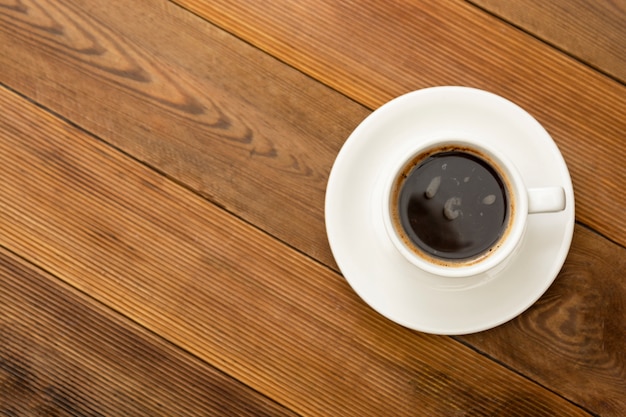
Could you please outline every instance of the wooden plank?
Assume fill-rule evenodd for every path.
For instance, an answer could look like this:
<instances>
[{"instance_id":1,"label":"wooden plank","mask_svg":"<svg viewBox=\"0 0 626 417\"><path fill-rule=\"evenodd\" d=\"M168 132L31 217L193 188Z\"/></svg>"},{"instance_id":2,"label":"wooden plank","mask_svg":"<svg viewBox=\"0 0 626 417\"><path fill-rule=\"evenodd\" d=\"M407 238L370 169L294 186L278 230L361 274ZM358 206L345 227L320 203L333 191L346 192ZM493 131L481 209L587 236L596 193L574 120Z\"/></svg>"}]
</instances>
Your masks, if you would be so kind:
<instances>
[{"instance_id":1,"label":"wooden plank","mask_svg":"<svg viewBox=\"0 0 626 417\"><path fill-rule=\"evenodd\" d=\"M312 4L286 0L267 2L252 0L176 0L176 2L372 109L405 92L435 85L467 85L485 89L510 99L525 108L547 128L561 149L572 174L577 200L577 219L626 246L626 215L607 216L603 207L626 207L626 196L619 185L626 181L626 171L614 169L626 165L626 153L623 139L626 123L623 111L626 106L626 86L592 70L517 29L465 2L453 1L436 2L420 0L340 2L333 0L320 0Z\"/></svg>"},{"instance_id":2,"label":"wooden plank","mask_svg":"<svg viewBox=\"0 0 626 417\"><path fill-rule=\"evenodd\" d=\"M91 0L79 2L22 2L23 8L0 9L0 81L98 135L126 152L184 183L220 205L315 257L334 265L325 235L322 208L327 176L334 158L347 135L368 114L367 110L239 40L225 33L167 1L136 0L131 8L122 0L106 2Z\"/></svg>"},{"instance_id":3,"label":"wooden plank","mask_svg":"<svg viewBox=\"0 0 626 417\"><path fill-rule=\"evenodd\" d=\"M572 55L592 66L626 83L626 0L580 0L552 1L528 0L522 1L468 0L479 6Z\"/></svg>"},{"instance_id":4,"label":"wooden plank","mask_svg":"<svg viewBox=\"0 0 626 417\"><path fill-rule=\"evenodd\" d=\"M144 416L221 415L254 416L295 416L287 410L128 320L73 289L52 276L35 268L4 249L0 249L0 415L7 416L109 416L113 415Z\"/></svg>"},{"instance_id":5,"label":"wooden plank","mask_svg":"<svg viewBox=\"0 0 626 417\"><path fill-rule=\"evenodd\" d=\"M626 332L626 282L623 275L626 270L626 250L611 243L586 228L576 227L571 253L559 277L543 297L523 315L491 332L480 333L461 337L467 342L516 369L522 369L531 378L548 387L558 386L561 393L601 415L623 415L626 410Z\"/></svg>"},{"instance_id":6,"label":"wooden plank","mask_svg":"<svg viewBox=\"0 0 626 417\"><path fill-rule=\"evenodd\" d=\"M11 93L0 88L0 179L0 245L20 254L61 279L301 415L435 415L474 414L518 416L527 415L589 415L570 402L447 337L424 335L395 325L366 307L337 273L240 220L171 181Z\"/></svg>"}]
</instances>

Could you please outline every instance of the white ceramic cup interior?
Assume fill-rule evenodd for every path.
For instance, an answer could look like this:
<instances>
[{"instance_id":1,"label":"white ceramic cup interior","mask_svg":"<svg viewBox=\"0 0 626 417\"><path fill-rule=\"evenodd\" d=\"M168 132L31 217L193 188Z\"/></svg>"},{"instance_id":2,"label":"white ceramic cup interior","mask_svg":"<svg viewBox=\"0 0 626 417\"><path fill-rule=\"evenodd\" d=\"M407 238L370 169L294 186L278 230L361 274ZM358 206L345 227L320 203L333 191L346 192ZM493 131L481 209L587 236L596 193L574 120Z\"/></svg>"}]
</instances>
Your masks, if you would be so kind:
<instances>
[{"instance_id":1,"label":"white ceramic cup interior","mask_svg":"<svg viewBox=\"0 0 626 417\"><path fill-rule=\"evenodd\" d=\"M562 211L565 207L565 193L562 187L527 188L515 166L503 155L474 139L439 139L429 141L406 153L407 157L391 164L387 172L388 178L384 186L382 214L385 227L388 236L397 250L410 262L424 271L443 277L459 278L473 276L493 270L512 257L523 236L529 214ZM475 257L465 260L448 260L435 257L425 252L412 243L400 224L397 206L397 198L401 181L400 175L432 154L450 150L457 150L471 153L485 160L500 176L507 190L508 208L507 226L499 239L491 248Z\"/></svg>"}]
</instances>

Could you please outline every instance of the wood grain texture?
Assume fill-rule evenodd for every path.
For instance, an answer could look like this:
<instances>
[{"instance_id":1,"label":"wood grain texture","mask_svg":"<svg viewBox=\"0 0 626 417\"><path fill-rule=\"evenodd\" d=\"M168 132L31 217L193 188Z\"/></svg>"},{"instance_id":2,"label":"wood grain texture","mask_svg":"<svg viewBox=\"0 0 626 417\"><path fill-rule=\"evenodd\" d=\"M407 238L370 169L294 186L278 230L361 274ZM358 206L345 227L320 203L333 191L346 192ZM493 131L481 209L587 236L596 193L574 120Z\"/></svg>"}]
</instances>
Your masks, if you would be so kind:
<instances>
[{"instance_id":1,"label":"wood grain texture","mask_svg":"<svg viewBox=\"0 0 626 417\"><path fill-rule=\"evenodd\" d=\"M106 301L111 299L145 321L177 315L179 321L160 323L158 327L189 343L208 357L221 357L228 347L236 351L219 361L298 403L301 410L340 410L343 398L354 380L373 390L384 387L371 402L364 393L352 400L356 410L406 411L414 407L449 415L462 409L477 413L530 414L534 407L549 413L544 397L528 400L535 392L524 387L519 400L512 399L518 383L477 409L472 409L478 364L451 363L460 370L439 374L447 354L456 353L446 341L441 351L433 344L416 343L423 339L371 316L337 276L304 260L271 244L269 266L263 266L264 249L242 257L243 265L223 254L241 236L230 233L249 229L219 217L220 232L212 238L214 224L201 219L214 215L187 202L188 194L161 209L158 203L182 192L157 175L143 183L120 168L104 171L117 179L106 187L104 176L96 177L94 192L92 168L120 158L95 147L105 159L66 153L53 146L42 152L33 144L31 166L42 164L46 172L28 177L27 165L6 167L35 191L49 174L63 185L28 199L39 212L16 207L7 223L17 219L24 236L11 236L37 261L49 265ZM330 265L321 213L325 175L342 141L368 111L231 37L163 2L154 8L141 1L131 10L116 2L109 7L86 1L82 7L45 1L20 3L30 11L2 8L0 80L200 192L238 215ZM217 326L208 330L206 316L226 317L235 328L244 317L255 327L257 314L280 318L283 327L268 326L270 333L299 339L280 345L298 350L306 341L314 355L295 376L289 366L271 366L279 362L277 348L262 346L260 358L271 358L269 368L258 371L254 356L254 334L240 340L235 333L247 331ZM598 201L622 179L607 176L605 167L620 163L624 154L589 145L587 136L565 156L582 164L581 154L592 156L591 167L573 169L579 202ZM495 70L478 77L477 71L495 61L484 61L479 68L468 65L467 51L484 59L475 47L445 52L469 68L445 67L441 51L423 70L433 80L478 80L491 91L504 76L497 74L493 85L488 78ZM561 121L546 111L550 104L564 104L570 87L563 88L553 69L548 79L534 85L556 86L558 91L527 92L517 74L508 97L547 98L553 101L533 103L556 125ZM256 293L244 290L244 300L220 300L236 284L275 292L264 284L268 276L281 281L270 305L255 306ZM594 112L583 131L592 136L622 129L611 112L598 120ZM339 318L347 321L346 328L370 327L355 334L346 331L341 320L326 323L316 308L347 309ZM172 212L199 212L194 224L180 227L187 219L172 220ZM519 362L544 374L561 371L549 363ZM329 356L328 363L318 369L325 356L317 342L337 347L345 352ZM603 112L613 99L620 106L621 89L595 103ZM183 278L179 289L172 292L168 278L186 275L190 263L196 273ZM149 187L160 199L126 198L125 193L144 193ZM583 91L572 104L582 112L590 106ZM372 84L379 97L396 95L397 85L380 93L383 84ZM593 85L596 77L574 65L574 77L581 75ZM308 399L304 393L311 384L322 400ZM616 370L598 370L606 382L613 380ZM489 34L508 29L479 22ZM385 66L389 61L370 58L360 64ZM296 295L313 278L315 291ZM369 82L367 78L353 80L346 73L338 82ZM207 293L206 285L216 274L218 286ZM465 377L470 386L452 387L458 377ZM482 336L500 341L499 328ZM478 398L491 396L492 385L486 385ZM385 396L391 396L396 407L384 408ZM252 241L264 248L267 240L256 235ZM109 193L121 183L122 187L111 203ZM363 354L361 340L376 347ZM62 124L60 130L69 130L70 143L77 133ZM321 307L300 306L331 299ZM560 63L567 84L567 59ZM526 44L518 36L506 45ZM182 248L179 252L162 256L169 248ZM240 312L238 306L246 301L253 305ZM267 331L256 329L258 338L267 337ZM380 386L369 379L384 375ZM59 134L41 127L41 131L54 137ZM235 270L233 284L225 277ZM150 300L146 309L136 300ZM606 402L613 407L620 403L610 398ZM452 398L436 405L444 394ZM205 308L199 318L188 317ZM142 18L147 27L133 24ZM381 371L386 365L402 368ZM308 380L305 370L316 370ZM505 377L494 380L508 386ZM291 322L288 311L297 313ZM573 354L571 361L584 361ZM292 368L302 366L292 359ZM230 344L219 346L224 337ZM294 272L282 271L296 265ZM399 354L403 360L388 359ZM607 135L609 143L617 136Z\"/></svg>"},{"instance_id":2,"label":"wood grain texture","mask_svg":"<svg viewBox=\"0 0 626 417\"><path fill-rule=\"evenodd\" d=\"M75 290L55 278L35 268L4 249L0 249L0 416L179 416L206 415L269 416L295 416L290 412L238 382L219 372Z\"/></svg>"},{"instance_id":3,"label":"wood grain texture","mask_svg":"<svg viewBox=\"0 0 626 417\"><path fill-rule=\"evenodd\" d=\"M623 277L626 270L626 250L611 243L585 228L577 227L569 257L559 277L543 297L523 315L497 329L498 337L494 337L488 332L461 337L466 341L516 369L524 369L528 376L546 386L559 386L561 392L600 415L623 415L626 410L626 297L626 282Z\"/></svg>"},{"instance_id":4,"label":"wood grain texture","mask_svg":"<svg viewBox=\"0 0 626 417\"><path fill-rule=\"evenodd\" d=\"M626 207L626 196L619 185L626 181L626 171L613 169L626 165L626 150L624 145L626 86L610 79L513 27L465 2L459 1L434 2L422 0L340 2L333 0L317 1L314 7L307 3L288 1L259 2L255 0L175 0L180 4L370 108L374 109L394 97L412 90L437 85L466 85L485 89L501 95L522 106L541 122L558 144L570 169L577 198L577 219L626 246L626 215L606 216L605 207ZM616 46L623 49L623 43Z\"/></svg>"},{"instance_id":5,"label":"wood grain texture","mask_svg":"<svg viewBox=\"0 0 626 417\"><path fill-rule=\"evenodd\" d=\"M337 273L227 213L171 181L11 93L0 88L0 179L0 245L20 254L71 285L301 415L500 415L505 416L546 415L580 416L588 414L565 399L449 338L420 334L391 323L365 306Z\"/></svg>"},{"instance_id":6,"label":"wood grain texture","mask_svg":"<svg viewBox=\"0 0 626 417\"><path fill-rule=\"evenodd\" d=\"M82 2L81 8L41 1L24 12L5 10L0 32L2 82L50 108L130 154L191 187L232 212L326 264L335 267L323 228L323 201L327 175L338 150L353 128L368 114L367 110L169 3L157 2L158 8L139 0L129 9L115 2ZM435 84L469 84L497 91L530 109L550 130L564 152L574 178L578 218L623 245L626 239L626 216L602 216L601 207L626 205L618 185L625 180L623 171L613 172L610 167L624 165L625 152L610 148L612 143L623 149L622 136L626 123L616 112L626 106L626 93L612 83L549 51L513 29L468 10L454 14L470 27L438 27L443 10L414 10L415 22L406 19L392 44L366 37L366 27L377 30L399 12L397 3L389 3L390 10L378 10L372 5L357 12L349 8L336 11L332 5L322 2L313 14L300 6L283 16L281 9L272 14L273 6L259 11L256 1L239 11L234 3L211 2L212 8L225 8L221 14L202 3L194 4L194 10L269 49L278 56L373 107L403 91ZM375 55L414 38L411 62ZM371 42L366 48L360 41L341 54L333 49L341 41L353 38ZM299 38L317 27L322 33L318 43L314 35ZM495 51L493 55L477 49L481 41ZM412 71L398 69L399 62L416 66ZM514 59L509 50L530 49ZM357 62L345 61L352 53L360 53ZM602 138L602 142L589 147L589 138ZM522 77L543 85L529 85Z\"/></svg>"},{"instance_id":7,"label":"wood grain texture","mask_svg":"<svg viewBox=\"0 0 626 417\"><path fill-rule=\"evenodd\" d=\"M490 0L468 0L479 6L572 55L592 66L626 83L626 0L578 0L554 1L526 0L522 2Z\"/></svg>"},{"instance_id":8,"label":"wood grain texture","mask_svg":"<svg viewBox=\"0 0 626 417\"><path fill-rule=\"evenodd\" d=\"M103 3L98 1L60 2L43 0L19 2L20 8L0 8L0 81L92 132L121 149L183 183L232 212L307 253L332 265L333 261L324 232L322 205L328 172L343 140L369 112L340 95L165 0L133 2L132 7L120 0Z\"/></svg>"}]
</instances>

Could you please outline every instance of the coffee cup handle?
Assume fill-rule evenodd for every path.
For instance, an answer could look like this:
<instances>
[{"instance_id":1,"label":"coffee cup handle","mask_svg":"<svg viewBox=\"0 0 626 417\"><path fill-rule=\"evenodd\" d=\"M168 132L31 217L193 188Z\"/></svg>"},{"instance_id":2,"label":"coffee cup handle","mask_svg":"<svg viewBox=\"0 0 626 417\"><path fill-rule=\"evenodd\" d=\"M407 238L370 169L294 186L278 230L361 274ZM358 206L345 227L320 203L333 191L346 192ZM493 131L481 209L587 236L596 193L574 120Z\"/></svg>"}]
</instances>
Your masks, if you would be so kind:
<instances>
[{"instance_id":1,"label":"coffee cup handle","mask_svg":"<svg viewBox=\"0 0 626 417\"><path fill-rule=\"evenodd\" d=\"M566 199L564 189L561 187L556 186L554 187L530 188L528 190L528 210L529 214L536 213L543 213L558 212L564 210L566 205Z\"/></svg>"}]
</instances>

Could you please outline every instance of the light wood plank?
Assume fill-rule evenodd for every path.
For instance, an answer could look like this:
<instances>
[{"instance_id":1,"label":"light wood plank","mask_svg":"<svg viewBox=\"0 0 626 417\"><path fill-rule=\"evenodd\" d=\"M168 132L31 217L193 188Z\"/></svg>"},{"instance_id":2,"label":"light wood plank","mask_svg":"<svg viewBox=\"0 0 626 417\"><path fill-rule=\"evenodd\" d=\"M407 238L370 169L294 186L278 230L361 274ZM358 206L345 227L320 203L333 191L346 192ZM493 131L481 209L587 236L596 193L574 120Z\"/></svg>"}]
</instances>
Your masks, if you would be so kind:
<instances>
[{"instance_id":1,"label":"light wood plank","mask_svg":"<svg viewBox=\"0 0 626 417\"><path fill-rule=\"evenodd\" d=\"M589 64L626 83L626 0L574 0L552 1L530 0L516 1L480 0L468 0L473 3L504 19Z\"/></svg>"},{"instance_id":2,"label":"light wood plank","mask_svg":"<svg viewBox=\"0 0 626 417\"><path fill-rule=\"evenodd\" d=\"M418 334L391 323L365 306L337 273L227 213L171 181L11 93L0 88L0 179L0 244L25 257L61 279L301 415L443 415L459 413L517 416L528 415L589 415L566 400L449 338Z\"/></svg>"},{"instance_id":3,"label":"light wood plank","mask_svg":"<svg viewBox=\"0 0 626 417\"><path fill-rule=\"evenodd\" d=\"M162 416L223 415L252 416L295 416L290 412L236 381L99 304L53 277L35 268L4 249L0 249L0 416Z\"/></svg>"},{"instance_id":4,"label":"light wood plank","mask_svg":"<svg viewBox=\"0 0 626 417\"><path fill-rule=\"evenodd\" d=\"M320 0L314 4L281 0L267 3L253 0L175 0L178 3L372 109L402 93L435 85L466 85L486 89L512 100L533 114L549 131L563 152L572 174L577 200L577 219L626 246L626 218L622 209L618 216L606 215L605 207L626 207L626 196L620 184L626 183L626 170L616 168L626 166L626 152L623 133L626 129L626 86L596 72L536 39L463 1L446 1L436 2L421 0L339 2L334 0Z\"/></svg>"}]
</instances>

